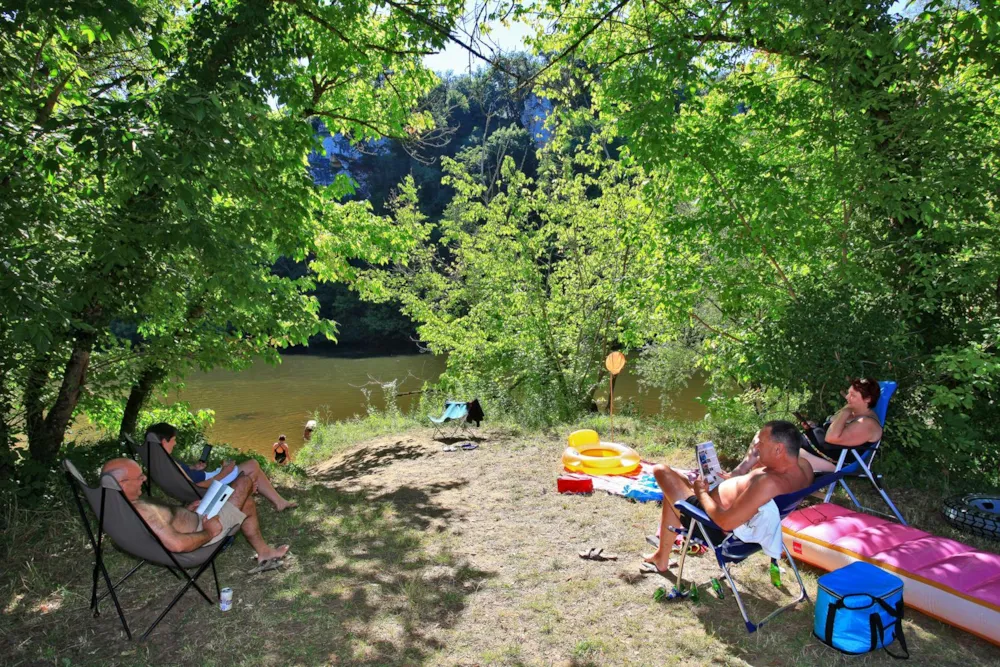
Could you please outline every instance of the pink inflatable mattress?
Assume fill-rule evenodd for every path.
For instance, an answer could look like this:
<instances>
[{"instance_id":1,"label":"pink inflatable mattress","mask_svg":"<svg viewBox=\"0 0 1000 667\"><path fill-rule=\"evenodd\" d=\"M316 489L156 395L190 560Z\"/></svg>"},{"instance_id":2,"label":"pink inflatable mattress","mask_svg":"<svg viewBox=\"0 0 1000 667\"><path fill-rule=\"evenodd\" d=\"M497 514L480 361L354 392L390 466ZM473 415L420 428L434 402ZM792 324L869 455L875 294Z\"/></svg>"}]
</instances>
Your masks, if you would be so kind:
<instances>
[{"instance_id":1,"label":"pink inflatable mattress","mask_svg":"<svg viewBox=\"0 0 1000 667\"><path fill-rule=\"evenodd\" d=\"M826 503L794 511L783 522L784 541L787 549L797 559L827 570L835 570L859 559L892 572L904 581L904 603L926 614L1000 645L1000 555L983 552L956 541L935 536L917 529L835 505Z\"/></svg>"}]
</instances>

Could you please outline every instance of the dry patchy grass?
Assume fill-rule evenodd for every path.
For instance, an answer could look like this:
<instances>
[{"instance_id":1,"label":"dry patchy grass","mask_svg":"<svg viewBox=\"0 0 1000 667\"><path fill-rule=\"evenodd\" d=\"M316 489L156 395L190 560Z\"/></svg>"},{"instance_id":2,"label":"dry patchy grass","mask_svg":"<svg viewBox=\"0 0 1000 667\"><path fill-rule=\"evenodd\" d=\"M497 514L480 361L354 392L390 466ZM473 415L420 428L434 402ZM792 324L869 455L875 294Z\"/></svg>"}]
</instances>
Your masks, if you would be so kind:
<instances>
[{"instance_id":1,"label":"dry patchy grass","mask_svg":"<svg viewBox=\"0 0 1000 667\"><path fill-rule=\"evenodd\" d=\"M278 515L262 503L264 534L275 542L291 542L295 556L284 570L248 578L251 551L243 539L219 559L221 581L235 589L234 610L225 614L188 594L146 642L128 643L109 604L97 620L88 613L90 560L76 517L61 509L20 522L17 545L7 553L0 587L0 649L5 664L502 665L744 665L883 664L884 655L845 659L811 637L812 605L803 603L754 635L747 636L731 594L718 601L706 592L700 604L653 602L653 591L664 579L632 576L646 547L643 536L654 530L660 509L605 495L565 496L554 492L564 434L527 434L495 427L480 433L479 450L445 453L424 428L368 440L312 468L306 480L281 479L301 509ZM905 625L915 663L941 665L997 664L1000 651L985 642L912 611ZM146 627L177 584L165 571L148 569L128 583L122 597L136 627ZM761 617L784 599L768 582L765 557L759 556L735 568L754 616ZM703 587L717 572L710 557L689 559L688 576ZM582 561L576 553L591 545L621 554L618 563ZM918 510L910 519L937 533L950 533L932 511ZM896 494L905 509L929 507L914 494ZM683 464L691 451L686 445L659 458ZM820 572L802 567L811 596ZM124 572L130 559L114 553L113 571Z\"/></svg>"}]
</instances>

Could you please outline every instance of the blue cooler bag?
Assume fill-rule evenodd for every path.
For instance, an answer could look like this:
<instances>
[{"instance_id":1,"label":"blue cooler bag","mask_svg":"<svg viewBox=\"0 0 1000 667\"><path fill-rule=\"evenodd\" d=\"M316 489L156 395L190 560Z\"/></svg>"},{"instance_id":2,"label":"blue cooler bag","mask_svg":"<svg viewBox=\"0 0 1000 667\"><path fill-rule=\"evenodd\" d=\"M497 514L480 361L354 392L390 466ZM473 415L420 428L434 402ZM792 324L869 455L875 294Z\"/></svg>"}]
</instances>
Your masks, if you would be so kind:
<instances>
[{"instance_id":1,"label":"blue cooler bag","mask_svg":"<svg viewBox=\"0 0 1000 667\"><path fill-rule=\"evenodd\" d=\"M846 654L864 654L882 647L891 657L905 659L909 657L902 626L903 612L903 581L896 576L867 563L859 561L819 577L813 634L824 643ZM897 655L885 648L895 640L899 640L903 654Z\"/></svg>"}]
</instances>

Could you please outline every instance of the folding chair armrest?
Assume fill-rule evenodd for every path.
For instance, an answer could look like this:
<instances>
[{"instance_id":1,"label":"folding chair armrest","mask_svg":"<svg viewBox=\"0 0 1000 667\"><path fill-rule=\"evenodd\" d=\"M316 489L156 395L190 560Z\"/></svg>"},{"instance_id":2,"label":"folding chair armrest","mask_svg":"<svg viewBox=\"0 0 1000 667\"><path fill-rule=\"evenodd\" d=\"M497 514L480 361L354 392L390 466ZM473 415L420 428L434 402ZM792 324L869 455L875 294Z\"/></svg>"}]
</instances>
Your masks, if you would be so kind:
<instances>
[{"instance_id":1,"label":"folding chair armrest","mask_svg":"<svg viewBox=\"0 0 1000 667\"><path fill-rule=\"evenodd\" d=\"M707 527L712 527L727 534L730 531L725 531L715 524L703 509L697 507L685 501L679 501L673 504L681 515L695 520Z\"/></svg>"}]
</instances>

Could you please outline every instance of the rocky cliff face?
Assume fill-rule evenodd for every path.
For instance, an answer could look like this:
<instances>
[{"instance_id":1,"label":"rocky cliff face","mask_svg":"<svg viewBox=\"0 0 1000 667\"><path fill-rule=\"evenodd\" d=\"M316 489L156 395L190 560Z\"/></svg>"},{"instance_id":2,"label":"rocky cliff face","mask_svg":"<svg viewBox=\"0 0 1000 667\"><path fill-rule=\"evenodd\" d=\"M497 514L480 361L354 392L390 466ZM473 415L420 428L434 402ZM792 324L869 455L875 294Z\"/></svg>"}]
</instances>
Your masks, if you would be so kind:
<instances>
[{"instance_id":1,"label":"rocky cliff face","mask_svg":"<svg viewBox=\"0 0 1000 667\"><path fill-rule=\"evenodd\" d=\"M363 156L363 152L354 146L341 134L332 135L322 123L315 122L316 133L321 140L323 151L315 151L309 155L308 159L310 172L315 183L321 186L330 185L338 175L343 174L351 178L357 185L357 198L364 198L369 195L365 175L356 166ZM364 146L364 152L377 154L385 151L385 140L375 141Z\"/></svg>"}]
</instances>

